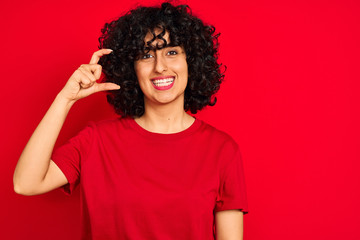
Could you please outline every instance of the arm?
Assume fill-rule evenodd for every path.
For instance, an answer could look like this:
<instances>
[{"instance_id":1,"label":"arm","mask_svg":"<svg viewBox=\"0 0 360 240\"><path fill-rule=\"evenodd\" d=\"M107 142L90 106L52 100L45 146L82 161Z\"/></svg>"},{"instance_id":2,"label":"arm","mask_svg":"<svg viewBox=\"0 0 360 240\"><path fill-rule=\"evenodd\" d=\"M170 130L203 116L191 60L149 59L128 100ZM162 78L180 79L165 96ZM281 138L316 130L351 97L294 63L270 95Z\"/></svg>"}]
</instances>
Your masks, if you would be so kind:
<instances>
[{"instance_id":1,"label":"arm","mask_svg":"<svg viewBox=\"0 0 360 240\"><path fill-rule=\"evenodd\" d=\"M243 214L244 213L239 210L235 209L236 210L227 210L219 211L215 213L215 225L216 239L219 240L242 240L243 238Z\"/></svg>"},{"instance_id":2,"label":"arm","mask_svg":"<svg viewBox=\"0 0 360 240\"><path fill-rule=\"evenodd\" d=\"M52 172L56 174L57 178L52 180L54 184L60 186L67 183L65 176L55 169L56 165L53 163L50 164L50 158L55 143L66 117L70 109L74 102L68 101L59 93L49 109L35 130L23 151L20 157L15 170L13 178L15 192L24 195L32 195L37 194L37 189L41 184L45 177L51 164Z\"/></svg>"},{"instance_id":3,"label":"arm","mask_svg":"<svg viewBox=\"0 0 360 240\"><path fill-rule=\"evenodd\" d=\"M89 64L84 64L78 69L71 76L65 86L57 96L47 112L35 130L24 149L19 159L13 176L14 192L24 195L35 195L50 191L67 183L66 177L50 158L56 141L67 115L73 104L78 100L99 91L120 89L118 85L111 83L96 83L96 80L100 78L101 72L101 66L97 64L101 56L111 53L106 48L95 52Z\"/></svg>"}]
</instances>

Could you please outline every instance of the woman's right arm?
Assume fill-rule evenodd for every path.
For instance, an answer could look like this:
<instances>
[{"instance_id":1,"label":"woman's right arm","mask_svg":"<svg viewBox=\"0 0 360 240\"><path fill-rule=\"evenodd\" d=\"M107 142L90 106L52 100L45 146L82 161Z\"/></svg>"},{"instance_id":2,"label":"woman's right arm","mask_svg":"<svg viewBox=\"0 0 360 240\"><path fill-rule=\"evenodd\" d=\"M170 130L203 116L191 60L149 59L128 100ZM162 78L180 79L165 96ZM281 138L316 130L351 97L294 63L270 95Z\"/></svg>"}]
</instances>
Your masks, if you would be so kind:
<instances>
[{"instance_id":1,"label":"woman's right arm","mask_svg":"<svg viewBox=\"0 0 360 240\"><path fill-rule=\"evenodd\" d=\"M14 190L16 193L24 195L35 195L47 192L62 186L68 182L64 174L50 158L56 141L67 115L73 104L78 100L99 91L117 90L121 87L112 83L99 83L95 82L100 78L102 68L101 65L97 64L101 56L112 52L107 49L102 49L94 53L89 64L83 64L77 69L69 79L64 87L58 94L50 107L30 138L19 159L13 176Z\"/></svg>"}]
</instances>

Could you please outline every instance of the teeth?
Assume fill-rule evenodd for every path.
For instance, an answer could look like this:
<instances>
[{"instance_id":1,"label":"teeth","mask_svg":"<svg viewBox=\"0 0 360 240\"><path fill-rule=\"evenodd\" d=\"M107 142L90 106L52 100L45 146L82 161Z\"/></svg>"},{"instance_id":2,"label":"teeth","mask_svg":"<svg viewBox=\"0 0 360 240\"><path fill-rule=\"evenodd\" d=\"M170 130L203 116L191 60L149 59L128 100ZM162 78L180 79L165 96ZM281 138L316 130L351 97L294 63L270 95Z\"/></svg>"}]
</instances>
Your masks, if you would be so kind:
<instances>
[{"instance_id":1,"label":"teeth","mask_svg":"<svg viewBox=\"0 0 360 240\"><path fill-rule=\"evenodd\" d=\"M155 84L153 85L160 86L167 86L171 84L174 80L174 78L168 78L164 79L159 79L151 81Z\"/></svg>"}]
</instances>

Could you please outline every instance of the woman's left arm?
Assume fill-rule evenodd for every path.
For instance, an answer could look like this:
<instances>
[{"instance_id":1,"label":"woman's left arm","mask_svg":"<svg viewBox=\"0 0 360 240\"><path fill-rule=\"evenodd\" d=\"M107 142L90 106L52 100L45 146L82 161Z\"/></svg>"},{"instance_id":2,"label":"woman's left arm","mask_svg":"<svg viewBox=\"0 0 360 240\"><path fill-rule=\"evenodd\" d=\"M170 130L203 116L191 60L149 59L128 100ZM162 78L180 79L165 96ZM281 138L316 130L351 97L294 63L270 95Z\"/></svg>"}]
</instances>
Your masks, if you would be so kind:
<instances>
[{"instance_id":1,"label":"woman's left arm","mask_svg":"<svg viewBox=\"0 0 360 240\"><path fill-rule=\"evenodd\" d=\"M243 240L243 214L244 213L239 210L236 209L232 210L227 210L219 211L215 213L215 225L216 239L219 240Z\"/></svg>"}]
</instances>

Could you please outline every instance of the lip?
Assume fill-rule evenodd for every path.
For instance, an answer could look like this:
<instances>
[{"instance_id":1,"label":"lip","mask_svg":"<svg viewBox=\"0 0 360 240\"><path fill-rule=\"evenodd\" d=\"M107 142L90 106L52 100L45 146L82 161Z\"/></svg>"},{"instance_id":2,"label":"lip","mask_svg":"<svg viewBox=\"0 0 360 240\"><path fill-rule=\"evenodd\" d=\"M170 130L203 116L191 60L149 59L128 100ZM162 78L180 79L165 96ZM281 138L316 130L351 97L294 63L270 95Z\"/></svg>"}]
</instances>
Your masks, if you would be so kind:
<instances>
[{"instance_id":1,"label":"lip","mask_svg":"<svg viewBox=\"0 0 360 240\"><path fill-rule=\"evenodd\" d=\"M162 79L171 78L176 78L173 76L160 76L158 77L152 78L151 81Z\"/></svg>"},{"instance_id":2,"label":"lip","mask_svg":"<svg viewBox=\"0 0 360 240\"><path fill-rule=\"evenodd\" d=\"M155 89L160 90L167 90L169 89L174 85L175 81L175 77L173 76L159 76L161 77L156 77L151 79L152 84ZM167 79L168 78L172 78L174 79L172 83L170 85L166 86L156 86L154 83L155 80Z\"/></svg>"}]
</instances>

